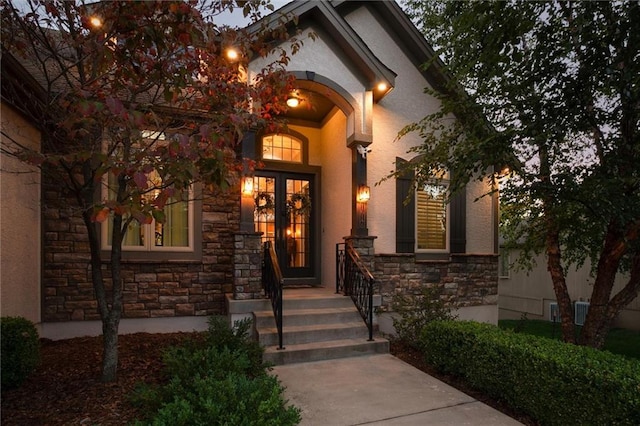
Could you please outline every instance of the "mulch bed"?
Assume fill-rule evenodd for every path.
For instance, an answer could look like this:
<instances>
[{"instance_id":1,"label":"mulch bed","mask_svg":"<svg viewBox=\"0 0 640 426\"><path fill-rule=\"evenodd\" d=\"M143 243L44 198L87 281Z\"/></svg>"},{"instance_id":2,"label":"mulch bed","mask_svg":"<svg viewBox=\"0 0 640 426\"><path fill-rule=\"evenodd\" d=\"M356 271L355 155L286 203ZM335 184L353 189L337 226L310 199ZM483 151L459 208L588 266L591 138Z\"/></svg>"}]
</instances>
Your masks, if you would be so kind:
<instances>
[{"instance_id":1,"label":"mulch bed","mask_svg":"<svg viewBox=\"0 0 640 426\"><path fill-rule=\"evenodd\" d=\"M102 342L101 337L87 337L56 341L42 340L41 353L42 362L31 377L18 389L2 392L1 413L1 425L126 425L142 415L128 401L127 397L139 382L158 383L162 382L162 352L167 347L180 344L193 337L195 333L180 333L158 334L138 333L119 337L119 370L117 383L104 384L100 380ZM392 342L391 353L406 362L461 390L471 396L499 410L529 426L537 425L532 420L468 387L458 378L441 375L425 364L419 352L398 342Z\"/></svg>"}]
</instances>

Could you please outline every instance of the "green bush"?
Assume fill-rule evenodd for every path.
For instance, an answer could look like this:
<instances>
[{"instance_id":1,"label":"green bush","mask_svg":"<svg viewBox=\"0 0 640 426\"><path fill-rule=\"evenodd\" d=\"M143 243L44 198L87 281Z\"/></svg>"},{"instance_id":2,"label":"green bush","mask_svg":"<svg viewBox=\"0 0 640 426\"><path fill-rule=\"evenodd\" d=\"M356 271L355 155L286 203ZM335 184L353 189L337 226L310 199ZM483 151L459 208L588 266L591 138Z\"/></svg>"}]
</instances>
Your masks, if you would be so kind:
<instances>
[{"instance_id":1,"label":"green bush","mask_svg":"<svg viewBox=\"0 0 640 426\"><path fill-rule=\"evenodd\" d=\"M248 335L251 325L251 321L238 321L231 329L223 318L213 317L210 321L205 342L194 341L182 347L169 348L164 354L165 371L169 382L163 386L140 385L131 397L132 402L143 409L150 419L146 422L139 421L135 424L168 425L294 425L300 421L299 409L285 406L282 387L276 378L266 374L267 368L262 362L263 350L257 342L251 340Z\"/></svg>"},{"instance_id":2,"label":"green bush","mask_svg":"<svg viewBox=\"0 0 640 426\"><path fill-rule=\"evenodd\" d=\"M471 322L437 321L427 325L423 331L420 342L427 361L441 371L462 377L472 386L530 415L543 425L615 425L640 425L640 363L603 351L568 344L555 340L501 330L495 326Z\"/></svg>"},{"instance_id":3,"label":"green bush","mask_svg":"<svg viewBox=\"0 0 640 426\"><path fill-rule=\"evenodd\" d=\"M38 364L40 359L39 337L35 325L30 321L21 317L2 317L0 320L1 328L0 332L1 340L1 386L3 390L14 388L20 386L33 371Z\"/></svg>"},{"instance_id":4,"label":"green bush","mask_svg":"<svg viewBox=\"0 0 640 426\"><path fill-rule=\"evenodd\" d=\"M393 324L399 338L411 346L418 346L421 332L429 322L439 320L452 320L457 317L451 313L451 308L444 303L440 298L440 293L436 288L428 287L423 287L418 295L406 295L398 294L393 296L391 306L393 311L400 315L393 318Z\"/></svg>"},{"instance_id":5,"label":"green bush","mask_svg":"<svg viewBox=\"0 0 640 426\"><path fill-rule=\"evenodd\" d=\"M187 383L181 380L172 381L169 385L172 389L173 399L164 404L148 424L155 425L223 425L229 426L260 425L297 425L300 420L299 411L293 407L285 407L285 402L281 396L282 389L277 379L268 375L252 378L234 373L221 380L210 377L196 376Z\"/></svg>"}]
</instances>

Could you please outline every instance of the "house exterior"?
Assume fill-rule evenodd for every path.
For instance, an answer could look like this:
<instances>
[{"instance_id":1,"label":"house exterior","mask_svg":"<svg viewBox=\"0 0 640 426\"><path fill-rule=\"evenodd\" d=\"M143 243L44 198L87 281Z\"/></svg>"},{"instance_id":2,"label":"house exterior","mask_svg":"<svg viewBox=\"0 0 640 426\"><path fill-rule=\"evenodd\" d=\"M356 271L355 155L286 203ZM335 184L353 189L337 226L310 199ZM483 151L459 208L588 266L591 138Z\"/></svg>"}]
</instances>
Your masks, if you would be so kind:
<instances>
[{"instance_id":1,"label":"house exterior","mask_svg":"<svg viewBox=\"0 0 640 426\"><path fill-rule=\"evenodd\" d=\"M499 306L499 319L518 319L525 315L530 319L553 320L554 313L551 307L556 300L555 294L544 256L537 256L534 268L530 271L521 271L508 265L515 261L519 253L515 251L505 251L500 253ZM582 306L578 310L578 323L582 322L580 315L588 306L593 288L594 277L590 275L590 264L586 263L582 267L578 268L573 267L568 269L566 278L568 291L572 300ZM636 330L640 330L640 299L637 298L622 311L612 326ZM618 274L613 289L613 295L621 290L628 280L628 275Z\"/></svg>"},{"instance_id":2,"label":"house exterior","mask_svg":"<svg viewBox=\"0 0 640 426\"><path fill-rule=\"evenodd\" d=\"M424 285L439 288L443 299L456 304L460 318L497 322L498 279L497 196L477 198L489 190L489 182L472 182L447 205L442 202L447 176L417 190L409 203L404 203L412 176L382 181L401 162L415 160L407 150L421 142L417 134L395 140L400 129L438 109L437 101L422 91L427 86L438 88L445 77L435 64L425 71L420 67L434 55L432 49L395 2L295 1L275 12L299 16L297 27L305 34L314 33L288 63L288 70L296 76L296 89L291 95L300 105L289 109L287 130L273 135L259 129L244 136L241 155L258 160L263 164L232 191L208 194L176 213L173 225L135 229L136 240L125 244L123 260L124 308L120 332L204 329L208 315L238 313L237 302L264 298L261 281L262 242L274 242L287 286L336 287L336 244L346 241L358 249L377 282L380 328L388 332L391 297L395 294L417 294ZM100 333L100 324L90 278L88 245L80 216L53 182L42 182L41 191L25 202L42 205L41 213L31 218L16 213L16 227L33 229L40 217L40 249L28 244L28 257L41 260L41 270L18 286L16 278L22 274L4 275L5 258L20 245L5 228L5 176L3 167L2 312L18 312L39 323L43 337L58 338ZM21 120L3 95L3 134ZM21 123L19 132L36 144L38 136L28 123ZM267 59L255 59L248 64L248 76L260 68ZM10 262L23 270L36 269L21 258ZM23 302L19 293L29 293L34 300Z\"/></svg>"}]
</instances>

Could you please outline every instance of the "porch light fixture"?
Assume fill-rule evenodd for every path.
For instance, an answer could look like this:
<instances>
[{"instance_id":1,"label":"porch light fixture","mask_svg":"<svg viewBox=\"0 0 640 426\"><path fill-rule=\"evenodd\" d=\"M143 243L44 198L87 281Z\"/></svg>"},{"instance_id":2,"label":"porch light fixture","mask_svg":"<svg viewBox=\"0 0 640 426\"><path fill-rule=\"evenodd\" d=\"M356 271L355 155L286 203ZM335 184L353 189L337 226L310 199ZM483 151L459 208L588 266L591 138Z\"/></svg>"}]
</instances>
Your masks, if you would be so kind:
<instances>
[{"instance_id":1,"label":"porch light fixture","mask_svg":"<svg viewBox=\"0 0 640 426\"><path fill-rule=\"evenodd\" d=\"M383 92L387 90L388 86L385 82L379 82L377 86L378 91Z\"/></svg>"},{"instance_id":2,"label":"porch light fixture","mask_svg":"<svg viewBox=\"0 0 640 426\"><path fill-rule=\"evenodd\" d=\"M366 185L359 185L356 197L357 202L362 203L366 203L369 201L370 197L370 187Z\"/></svg>"},{"instance_id":3,"label":"porch light fixture","mask_svg":"<svg viewBox=\"0 0 640 426\"><path fill-rule=\"evenodd\" d=\"M246 196L253 196L254 190L254 186L253 177L249 176L245 176L242 180L242 194Z\"/></svg>"},{"instance_id":4,"label":"porch light fixture","mask_svg":"<svg viewBox=\"0 0 640 426\"><path fill-rule=\"evenodd\" d=\"M226 58L232 61L238 60L240 55L239 53L236 49L232 48L228 48L226 51Z\"/></svg>"},{"instance_id":5,"label":"porch light fixture","mask_svg":"<svg viewBox=\"0 0 640 426\"><path fill-rule=\"evenodd\" d=\"M98 28L102 27L103 23L102 19L98 16L94 15L89 18L89 21L92 27L97 29Z\"/></svg>"},{"instance_id":6,"label":"porch light fixture","mask_svg":"<svg viewBox=\"0 0 640 426\"><path fill-rule=\"evenodd\" d=\"M291 108L295 108L299 106L300 102L300 101L297 97L293 96L289 96L286 101L287 106Z\"/></svg>"}]
</instances>

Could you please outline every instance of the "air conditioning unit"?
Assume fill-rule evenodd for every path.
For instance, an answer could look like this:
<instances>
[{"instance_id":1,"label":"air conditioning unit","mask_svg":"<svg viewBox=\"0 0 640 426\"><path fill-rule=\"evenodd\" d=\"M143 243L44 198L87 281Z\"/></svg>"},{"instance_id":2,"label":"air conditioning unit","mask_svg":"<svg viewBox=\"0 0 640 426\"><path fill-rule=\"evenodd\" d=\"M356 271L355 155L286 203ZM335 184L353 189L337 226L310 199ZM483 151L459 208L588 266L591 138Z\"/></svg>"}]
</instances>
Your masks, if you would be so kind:
<instances>
[{"instance_id":1,"label":"air conditioning unit","mask_svg":"<svg viewBox=\"0 0 640 426\"><path fill-rule=\"evenodd\" d=\"M552 322L561 322L559 310L558 305L556 302L551 302L549 305L549 320Z\"/></svg>"},{"instance_id":2,"label":"air conditioning unit","mask_svg":"<svg viewBox=\"0 0 640 426\"><path fill-rule=\"evenodd\" d=\"M576 301L574 304L574 323L581 326L584 325L588 311L589 307L589 302Z\"/></svg>"}]
</instances>

